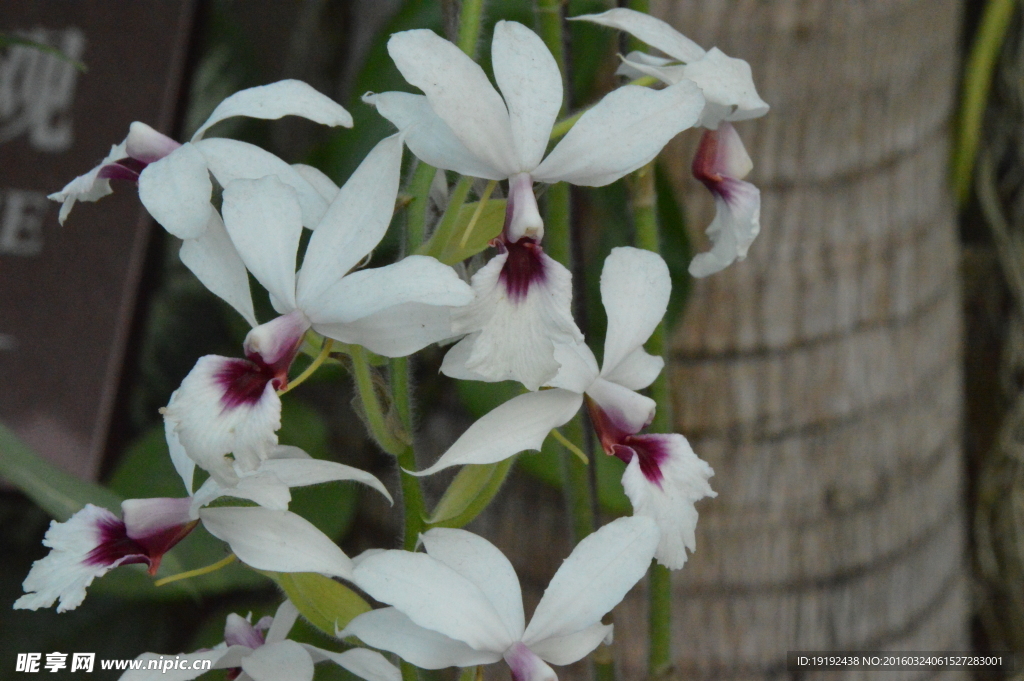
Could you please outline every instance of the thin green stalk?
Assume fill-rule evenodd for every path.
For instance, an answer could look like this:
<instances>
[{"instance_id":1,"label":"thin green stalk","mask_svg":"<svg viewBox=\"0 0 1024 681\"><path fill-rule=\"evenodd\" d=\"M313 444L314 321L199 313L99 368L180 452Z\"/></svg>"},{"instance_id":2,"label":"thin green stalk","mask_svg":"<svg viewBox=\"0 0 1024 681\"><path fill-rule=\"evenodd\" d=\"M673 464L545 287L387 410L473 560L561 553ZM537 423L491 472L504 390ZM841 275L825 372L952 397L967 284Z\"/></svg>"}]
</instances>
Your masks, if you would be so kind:
<instances>
[{"instance_id":1,"label":"thin green stalk","mask_svg":"<svg viewBox=\"0 0 1024 681\"><path fill-rule=\"evenodd\" d=\"M626 53L636 50L647 50L647 44L640 40L629 34L623 33L626 37ZM628 0L627 5L629 9L647 14L650 14L649 0Z\"/></svg>"},{"instance_id":2,"label":"thin green stalk","mask_svg":"<svg viewBox=\"0 0 1024 681\"><path fill-rule=\"evenodd\" d=\"M969 196L973 171L980 139L983 119L997 59L1016 4L1016 0L989 0L985 6L984 12L968 57L963 80L963 88L952 167L952 180L958 204L962 205Z\"/></svg>"},{"instance_id":3,"label":"thin green stalk","mask_svg":"<svg viewBox=\"0 0 1024 681\"><path fill-rule=\"evenodd\" d=\"M671 663L671 585L670 572L662 566L652 563L649 585L649 677L653 678L665 671ZM630 205L635 231L635 242L638 247L659 253L660 246L654 161L633 173L630 179ZM656 432L671 432L673 427L671 397L667 376L663 370L652 386L652 397L658 405L651 429ZM666 348L666 332L663 320L658 326L646 345L647 351L656 356L664 355Z\"/></svg>"},{"instance_id":4,"label":"thin green stalk","mask_svg":"<svg viewBox=\"0 0 1024 681\"><path fill-rule=\"evenodd\" d=\"M537 0L536 4L537 24L537 32L554 57L561 73L563 74L563 85L565 82L566 64L563 35L563 0Z\"/></svg>"},{"instance_id":5,"label":"thin green stalk","mask_svg":"<svg viewBox=\"0 0 1024 681\"><path fill-rule=\"evenodd\" d=\"M396 423L388 417L377 395L377 387L366 349L361 346L351 346L352 371L368 428L373 436L384 451L396 457L407 447L405 434L396 432Z\"/></svg>"},{"instance_id":6,"label":"thin green stalk","mask_svg":"<svg viewBox=\"0 0 1024 681\"><path fill-rule=\"evenodd\" d=\"M406 471L417 470L414 445L410 441L396 455L400 470L405 525L403 535L403 544L405 549L410 551L415 550L419 535L425 528L426 507L420 480ZM408 357L391 359L390 370L391 386L393 395L394 407L405 432L410 434L414 433L412 410L412 392Z\"/></svg>"},{"instance_id":7,"label":"thin green stalk","mask_svg":"<svg viewBox=\"0 0 1024 681\"><path fill-rule=\"evenodd\" d=\"M588 466L567 449L562 448L562 456L564 488L569 513L573 539L576 544L594 531L596 519L594 515L593 500L591 491ZM578 414L568 423L562 427L563 435L572 442L581 442L583 438L582 417Z\"/></svg>"},{"instance_id":8,"label":"thin green stalk","mask_svg":"<svg viewBox=\"0 0 1024 681\"><path fill-rule=\"evenodd\" d=\"M418 669L411 664L403 660L400 661L400 666L402 681L419 681Z\"/></svg>"},{"instance_id":9,"label":"thin green stalk","mask_svg":"<svg viewBox=\"0 0 1024 681\"><path fill-rule=\"evenodd\" d=\"M426 224L430 190L436 170L433 166L420 162L413 173L409 186L409 190L413 198L407 210L406 252L415 252L422 244L426 235Z\"/></svg>"},{"instance_id":10,"label":"thin green stalk","mask_svg":"<svg viewBox=\"0 0 1024 681\"><path fill-rule=\"evenodd\" d=\"M484 0L463 0L461 5L457 44L459 48L471 58L475 60L484 14Z\"/></svg>"},{"instance_id":11,"label":"thin green stalk","mask_svg":"<svg viewBox=\"0 0 1024 681\"><path fill-rule=\"evenodd\" d=\"M460 177L451 194L445 213L429 241L422 245L414 252L418 254L435 255L442 253L445 246L455 238L455 229L458 223L458 215L467 198L473 183L473 179L468 177Z\"/></svg>"}]
</instances>

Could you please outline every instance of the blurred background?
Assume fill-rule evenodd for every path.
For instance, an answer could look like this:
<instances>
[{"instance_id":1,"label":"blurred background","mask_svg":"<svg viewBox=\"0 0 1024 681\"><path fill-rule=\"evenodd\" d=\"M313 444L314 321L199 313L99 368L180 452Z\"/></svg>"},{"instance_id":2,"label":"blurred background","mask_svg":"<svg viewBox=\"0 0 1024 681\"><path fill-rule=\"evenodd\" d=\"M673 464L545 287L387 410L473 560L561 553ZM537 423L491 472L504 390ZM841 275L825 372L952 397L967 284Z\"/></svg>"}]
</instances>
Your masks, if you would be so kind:
<instances>
[{"instance_id":1,"label":"blurred background","mask_svg":"<svg viewBox=\"0 0 1024 681\"><path fill-rule=\"evenodd\" d=\"M674 277L669 358L675 426L714 468L717 498L699 503L698 548L674 582L674 679L785 678L787 650L1024 651L1024 9L1007 0L651 0L650 9L701 45L748 61L769 115L739 124L762 196L761 232L747 260L699 282L685 274L692 253L704 250L714 202L688 171L699 133L687 130L664 151L656 169L664 253ZM449 35L458 18L458 0L302 0L256 3L237 0L47 3L5 0L0 13L0 331L0 420L56 467L34 469L59 492L80 480L101 482L123 498L182 495L167 455L159 411L201 354L237 355L247 324L196 281L177 259L178 242L144 218L133 186L123 182L100 204L79 204L63 229L55 205L40 198L92 167L137 119L186 140L225 95L287 77L305 80L352 111L355 128L331 130L294 118L270 122L231 118L212 133L258 143L288 161L315 164L340 185L390 126L358 98L366 91L409 90L385 53L388 34L421 26ZM142 573L121 569L95 582L84 605L72 613L10 611L50 521L47 513L9 484L0 493L0 679L14 678L16 652L94 651L100 659L189 651L221 641L227 612L271 614L280 599L271 582L238 566L157 590ZM563 507L558 454L522 454L494 505L471 525L512 557L533 601L571 548ZM328 368L286 398L281 442L373 471L395 489L394 464L365 439L344 369ZM632 242L627 193L622 182L604 189L575 189L578 318L589 339L603 339L604 321L596 284L601 260L612 247ZM431 462L473 419L514 393L514 385L455 385L437 374L442 351L434 347L417 360L421 462ZM353 552L393 543L399 532L393 511L351 486L294 490L294 508ZM582 108L616 86L620 37L605 28L573 22L568 29L570 108ZM646 608L642 584L616 612L616 649L622 679L644 677ZM479 55L488 70L491 26L498 18L536 24L531 0L490 0ZM598 456L603 517L629 512L615 460ZM179 570L209 564L224 554L218 542L198 530L176 550ZM24 488L14 449L0 447L0 475ZM567 0L566 16L603 11L614 2ZM11 35L53 46L72 61L11 41ZM389 237L373 256L383 262L397 255L400 241ZM309 626L294 636L330 646ZM577 664L566 676L586 679L588 668ZM905 673L906 679L965 675ZM343 675L323 667L318 680Z\"/></svg>"}]
</instances>

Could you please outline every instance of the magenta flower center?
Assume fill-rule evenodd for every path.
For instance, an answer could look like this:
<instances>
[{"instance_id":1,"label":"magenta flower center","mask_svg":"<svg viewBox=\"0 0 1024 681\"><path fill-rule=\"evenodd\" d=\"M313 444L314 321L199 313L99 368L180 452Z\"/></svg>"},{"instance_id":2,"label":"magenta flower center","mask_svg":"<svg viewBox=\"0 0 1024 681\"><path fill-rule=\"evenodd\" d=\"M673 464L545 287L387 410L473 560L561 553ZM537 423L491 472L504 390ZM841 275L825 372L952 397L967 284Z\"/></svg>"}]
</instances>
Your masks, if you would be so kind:
<instances>
[{"instance_id":1,"label":"magenta flower center","mask_svg":"<svg viewBox=\"0 0 1024 681\"><path fill-rule=\"evenodd\" d=\"M512 302L519 303L526 297L532 284L537 283L543 284L546 280L546 273L543 260L543 249L531 238L525 237L514 243L508 243L502 240L498 242L498 247L507 252L507 258L502 268L499 278L506 289L507 295Z\"/></svg>"}]
</instances>

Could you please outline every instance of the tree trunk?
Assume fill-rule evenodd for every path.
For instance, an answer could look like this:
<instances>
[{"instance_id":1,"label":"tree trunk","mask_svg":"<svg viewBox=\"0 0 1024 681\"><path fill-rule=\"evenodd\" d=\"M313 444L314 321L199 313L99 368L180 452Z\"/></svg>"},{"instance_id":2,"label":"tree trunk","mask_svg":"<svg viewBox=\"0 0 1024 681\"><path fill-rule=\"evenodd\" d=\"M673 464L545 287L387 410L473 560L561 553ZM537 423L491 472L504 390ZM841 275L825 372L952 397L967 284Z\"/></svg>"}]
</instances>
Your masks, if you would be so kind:
<instances>
[{"instance_id":1,"label":"tree trunk","mask_svg":"<svg viewBox=\"0 0 1024 681\"><path fill-rule=\"evenodd\" d=\"M720 496L699 504L698 551L675 577L674 650L678 678L762 678L784 674L787 650L964 650L968 649L961 445L961 319L958 251L951 195L946 183L950 120L957 84L959 4L953 0L785 0L679 0L655 3L654 10L698 43L750 61L759 92L773 107L765 118L737 125L756 167L749 179L762 189L761 232L747 260L697 283L672 341L670 367L677 427L717 472L711 482ZM685 192L697 249L708 247L699 232L711 221L712 202L681 161L674 179ZM631 679L643 660L628 659ZM692 149L678 148L680 160L691 158Z\"/></svg>"}]
</instances>

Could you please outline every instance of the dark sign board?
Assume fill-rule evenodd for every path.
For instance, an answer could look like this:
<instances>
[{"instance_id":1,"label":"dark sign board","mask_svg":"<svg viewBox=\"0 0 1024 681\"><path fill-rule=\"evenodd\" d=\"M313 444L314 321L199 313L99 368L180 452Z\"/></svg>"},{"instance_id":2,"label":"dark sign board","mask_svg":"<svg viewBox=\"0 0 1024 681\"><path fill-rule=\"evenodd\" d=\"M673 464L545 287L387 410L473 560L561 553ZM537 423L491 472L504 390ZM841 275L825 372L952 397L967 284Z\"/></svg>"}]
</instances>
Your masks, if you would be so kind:
<instances>
[{"instance_id":1,"label":"dark sign board","mask_svg":"<svg viewBox=\"0 0 1024 681\"><path fill-rule=\"evenodd\" d=\"M139 119L166 133L174 120L194 12L194 0L85 0L55 2L1 0L0 32L51 46L88 67L86 73L60 57L22 44L0 48L0 386L0 419L45 457L81 477L95 478L106 443L150 228L132 185L115 183L115 193L97 203L78 203L63 228L57 222L58 205L45 197L92 167L125 138L130 123Z\"/></svg>"}]
</instances>

